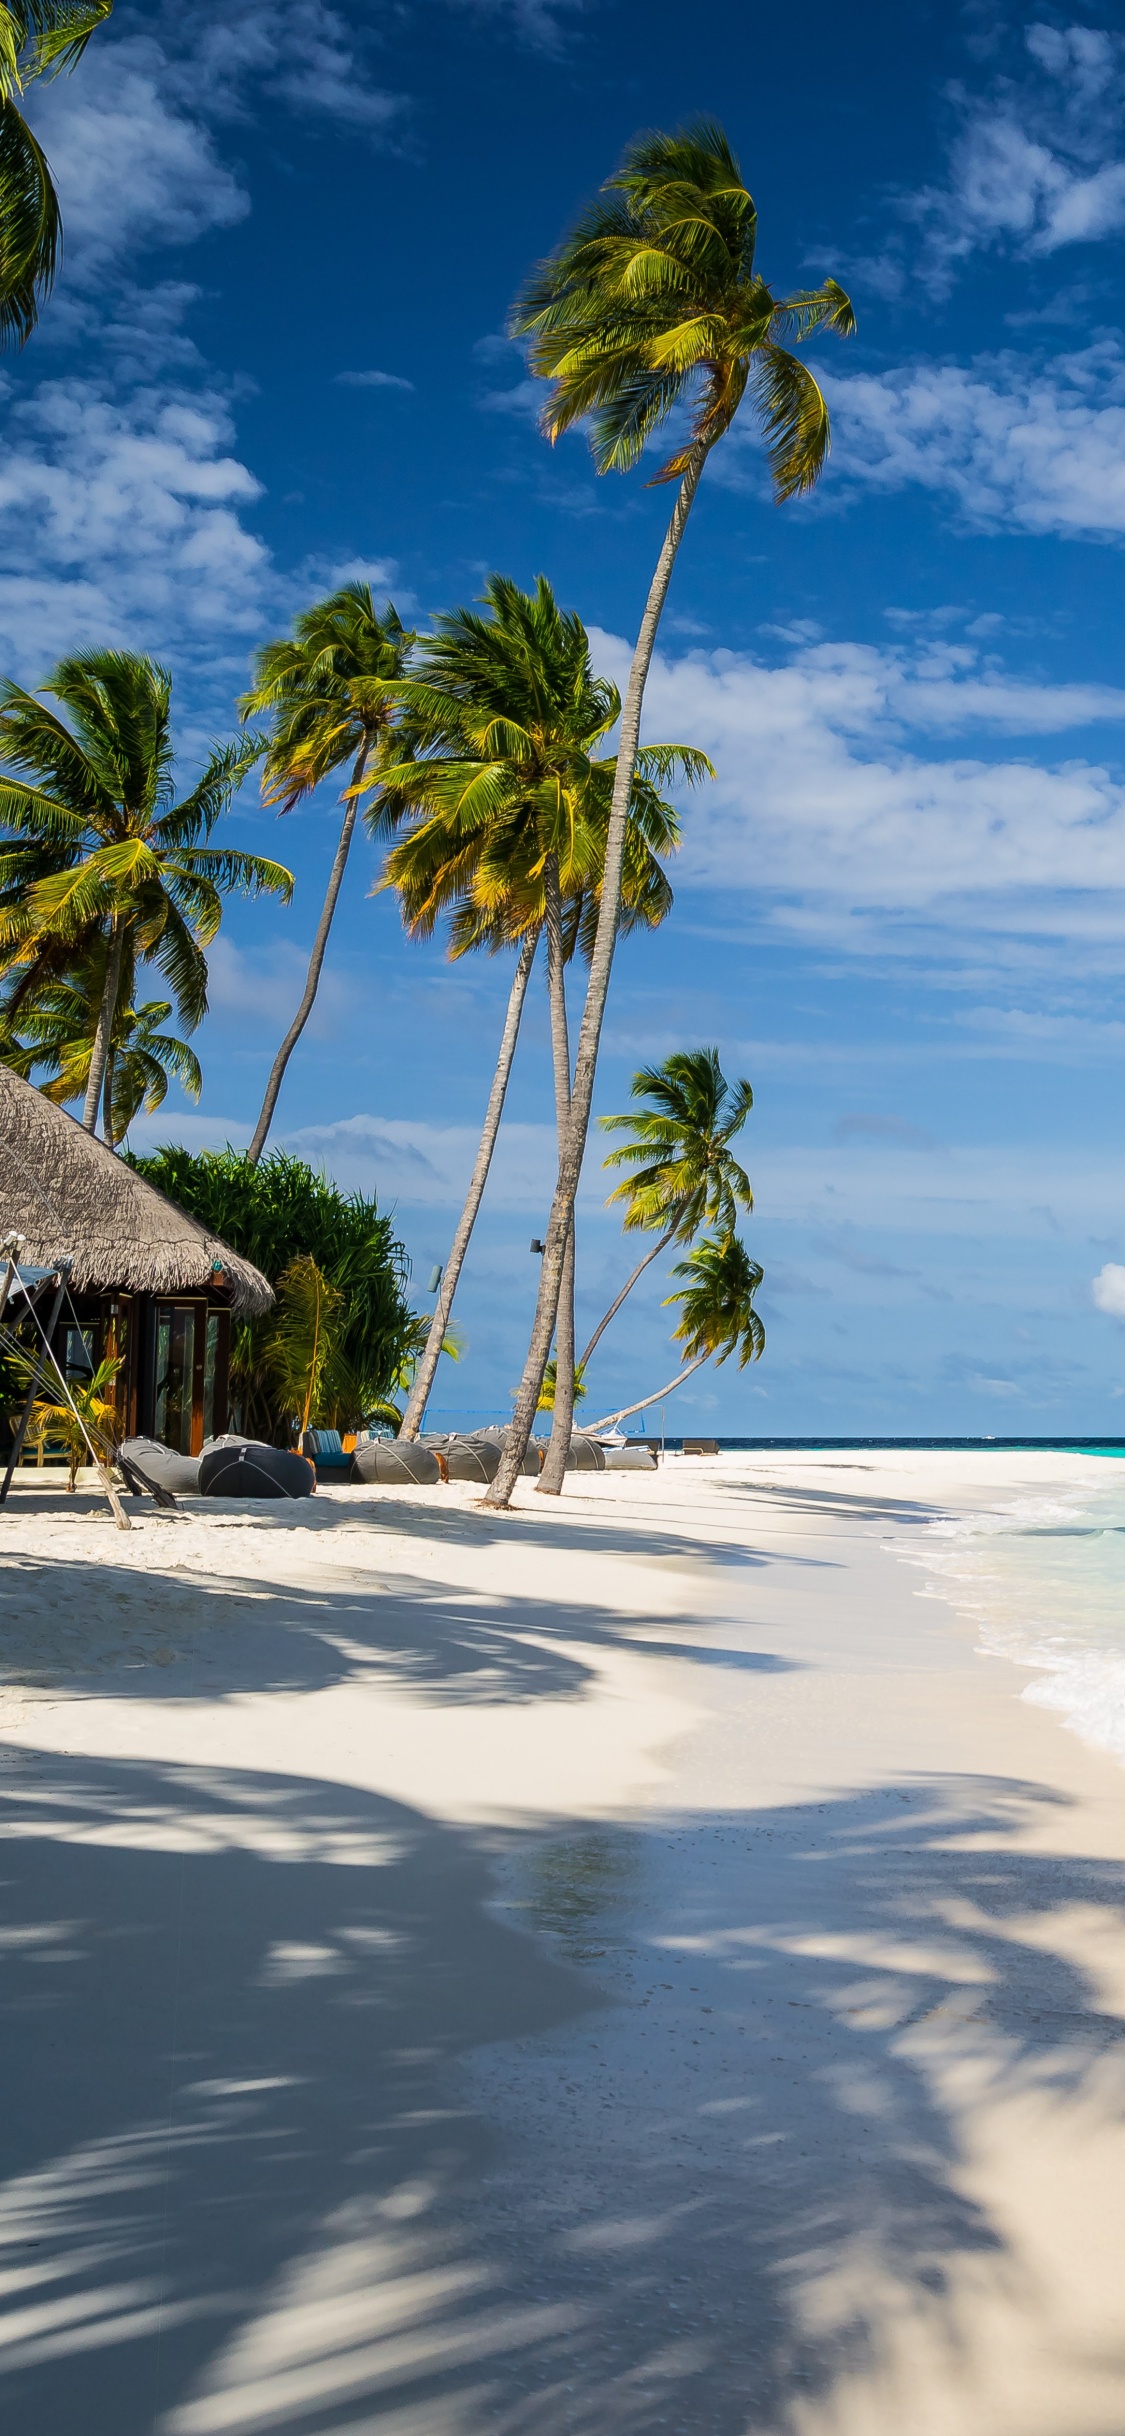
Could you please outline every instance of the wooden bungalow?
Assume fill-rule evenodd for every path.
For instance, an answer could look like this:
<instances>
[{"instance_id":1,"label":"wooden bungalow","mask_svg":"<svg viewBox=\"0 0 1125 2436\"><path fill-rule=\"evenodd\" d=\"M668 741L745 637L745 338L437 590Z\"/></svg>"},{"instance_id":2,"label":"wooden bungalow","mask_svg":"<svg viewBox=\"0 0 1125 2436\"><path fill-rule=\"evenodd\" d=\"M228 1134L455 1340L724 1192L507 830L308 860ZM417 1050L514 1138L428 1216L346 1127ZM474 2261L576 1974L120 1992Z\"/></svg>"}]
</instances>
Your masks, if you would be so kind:
<instances>
[{"instance_id":1,"label":"wooden bungalow","mask_svg":"<svg viewBox=\"0 0 1125 2436\"><path fill-rule=\"evenodd\" d=\"M115 1153L0 1063L0 1240L15 1234L24 1239L20 1260L44 1268L69 1259L69 1294L56 1331L55 1354L70 1377L86 1376L108 1353L123 1356L116 1391L123 1436L148 1435L188 1455L228 1427L228 1367L231 1315L264 1313L273 1301L272 1288L257 1269L135 1173Z\"/></svg>"}]
</instances>

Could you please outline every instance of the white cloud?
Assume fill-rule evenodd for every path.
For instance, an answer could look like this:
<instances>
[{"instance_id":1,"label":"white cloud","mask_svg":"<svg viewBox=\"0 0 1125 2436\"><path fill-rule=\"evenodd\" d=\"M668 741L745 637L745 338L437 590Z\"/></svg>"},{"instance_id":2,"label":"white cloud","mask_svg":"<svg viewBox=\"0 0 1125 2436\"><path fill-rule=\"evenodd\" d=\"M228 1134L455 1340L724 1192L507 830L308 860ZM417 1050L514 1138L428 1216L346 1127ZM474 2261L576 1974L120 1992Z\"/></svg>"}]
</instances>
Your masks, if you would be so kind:
<instances>
[{"instance_id":1,"label":"white cloud","mask_svg":"<svg viewBox=\"0 0 1125 2436\"><path fill-rule=\"evenodd\" d=\"M1075 24L1064 29L1038 24L1023 29L1025 53L1017 74L999 75L986 95L974 96L955 86L948 97L956 116L945 181L906 199L905 211L926 232L919 274L940 292L948 287L957 267L976 251L1004 246L1027 257L1050 255L1073 243L1098 241L1125 228L1125 158L1121 158L1125 95L1125 37Z\"/></svg>"},{"instance_id":2,"label":"white cloud","mask_svg":"<svg viewBox=\"0 0 1125 2436\"><path fill-rule=\"evenodd\" d=\"M1037 533L1115 537L1125 533L1125 351L1113 336L1038 366L1017 355L978 358L970 367L925 362L879 375L824 376L833 416L836 467L854 480L888 492L914 483L953 497L967 521L985 529L1006 526Z\"/></svg>"},{"instance_id":3,"label":"white cloud","mask_svg":"<svg viewBox=\"0 0 1125 2436\"><path fill-rule=\"evenodd\" d=\"M256 627L270 575L267 550L240 519L261 487L228 447L232 434L225 404L213 396L174 397L153 390L118 399L89 382L61 381L43 385L9 412L0 446L0 625L8 673L41 674L43 660L90 641L128 640L159 650L175 637L227 637Z\"/></svg>"},{"instance_id":4,"label":"white cloud","mask_svg":"<svg viewBox=\"0 0 1125 2436\"><path fill-rule=\"evenodd\" d=\"M345 370L333 376L337 385L366 389L390 389L413 393L414 383L406 378L375 369L355 371Z\"/></svg>"},{"instance_id":5,"label":"white cloud","mask_svg":"<svg viewBox=\"0 0 1125 2436\"><path fill-rule=\"evenodd\" d=\"M1125 1318L1125 1266L1113 1263L1106 1263L1092 1282L1091 1289L1092 1298L1097 1308L1112 1316Z\"/></svg>"},{"instance_id":6,"label":"white cloud","mask_svg":"<svg viewBox=\"0 0 1125 2436\"><path fill-rule=\"evenodd\" d=\"M688 800L677 882L769 893L794 908L861 907L876 915L924 914L929 922L1069 933L1120 929L1125 878L1125 785L1107 768L1074 756L1048 766L1030 756L996 758L980 750L991 731L1055 734L1094 718L1122 721L1125 701L1114 689L1022 685L980 667L968 653L880 652L869 646L821 644L798 650L777 666L723 650L655 661L646 702L645 733L700 744L715 762L719 777ZM978 751L941 756L919 749L919 736L953 738L976 729ZM600 635L595 645L600 664L621 679L629 656L621 640Z\"/></svg>"},{"instance_id":7,"label":"white cloud","mask_svg":"<svg viewBox=\"0 0 1125 2436\"><path fill-rule=\"evenodd\" d=\"M233 224L250 210L250 199L216 149L215 124L242 115L265 94L276 97L309 120L310 114L369 136L382 134L401 111L402 101L372 85L357 43L341 13L319 0L225 0L176 0L145 34L98 34L76 75L35 86L28 107L50 157L61 197L66 241L65 285L97 277L110 259L135 258L138 246L190 243L211 228Z\"/></svg>"},{"instance_id":8,"label":"white cloud","mask_svg":"<svg viewBox=\"0 0 1125 2436\"><path fill-rule=\"evenodd\" d=\"M75 76L33 89L30 108L53 168L63 208L66 271L81 277L95 274L108 258L133 254L138 245L192 242L209 228L233 224L249 210L249 200L217 155L208 129L170 102L167 93L167 60L157 44L145 38L101 45L98 38Z\"/></svg>"}]
</instances>

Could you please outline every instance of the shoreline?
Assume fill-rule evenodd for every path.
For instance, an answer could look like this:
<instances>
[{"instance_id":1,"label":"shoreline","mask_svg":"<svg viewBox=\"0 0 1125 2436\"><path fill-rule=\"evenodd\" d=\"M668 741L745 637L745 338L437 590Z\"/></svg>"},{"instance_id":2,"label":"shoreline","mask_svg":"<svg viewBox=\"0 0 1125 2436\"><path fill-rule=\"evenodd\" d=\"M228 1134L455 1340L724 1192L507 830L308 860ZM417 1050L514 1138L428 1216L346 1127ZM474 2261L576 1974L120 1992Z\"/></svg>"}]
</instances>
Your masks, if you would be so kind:
<instances>
[{"instance_id":1,"label":"shoreline","mask_svg":"<svg viewBox=\"0 0 1125 2436\"><path fill-rule=\"evenodd\" d=\"M13 1893L8 2075L20 2094L3 2195L39 2244L20 2305L62 2310L9 2350L25 2423L54 2436L85 2418L122 2436L336 2436L640 2435L682 2425L693 2436L1085 2436L1125 2424L1119 2300L1125 2245L1116 2195L1125 2166L1125 1770L1020 1694L1037 1670L978 1651L978 1627L926 1563L925 1525L1027 1495L1111 1486L1096 1457L896 1451L879 1457L740 1455L573 1483L557 1506L524 1489L511 1516L487 1515L469 1492L323 1492L299 1517L205 1506L119 1536L82 1497L0 1522L5 1653L27 1688L0 1694L0 1782ZM157 2290L111 2303L122 2277L142 2282L150 2210L173 2228ZM63 2208L94 2172L109 2176L93 2234Z\"/></svg>"}]
</instances>

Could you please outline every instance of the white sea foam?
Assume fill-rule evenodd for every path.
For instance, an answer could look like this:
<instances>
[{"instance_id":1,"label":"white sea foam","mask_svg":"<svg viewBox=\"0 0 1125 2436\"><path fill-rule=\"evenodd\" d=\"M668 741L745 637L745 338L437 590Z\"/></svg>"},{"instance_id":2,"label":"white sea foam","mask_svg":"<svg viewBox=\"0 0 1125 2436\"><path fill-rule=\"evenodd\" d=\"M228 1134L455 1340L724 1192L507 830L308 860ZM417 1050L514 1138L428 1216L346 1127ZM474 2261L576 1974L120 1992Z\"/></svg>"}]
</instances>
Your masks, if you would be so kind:
<instances>
[{"instance_id":1,"label":"white sea foam","mask_svg":"<svg viewBox=\"0 0 1125 2436\"><path fill-rule=\"evenodd\" d=\"M1108 1485L1019 1498L997 1513L931 1524L919 1541L894 1543L896 1554L926 1569L937 1594L948 1597L978 1625L981 1650L1035 1670L1021 1697L1059 1713L1072 1731L1125 1763L1125 1468L1107 1465Z\"/></svg>"}]
</instances>

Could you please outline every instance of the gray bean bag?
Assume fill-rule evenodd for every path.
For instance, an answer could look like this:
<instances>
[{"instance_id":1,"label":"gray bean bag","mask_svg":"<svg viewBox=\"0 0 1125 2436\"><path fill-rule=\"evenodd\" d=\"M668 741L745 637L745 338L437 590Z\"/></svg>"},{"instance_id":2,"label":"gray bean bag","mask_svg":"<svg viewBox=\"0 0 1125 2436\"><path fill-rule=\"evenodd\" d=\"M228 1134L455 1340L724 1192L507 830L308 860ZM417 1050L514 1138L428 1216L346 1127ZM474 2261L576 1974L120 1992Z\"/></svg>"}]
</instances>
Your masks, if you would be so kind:
<instances>
[{"instance_id":1,"label":"gray bean bag","mask_svg":"<svg viewBox=\"0 0 1125 2436\"><path fill-rule=\"evenodd\" d=\"M655 1471L658 1467L658 1452L654 1441L650 1446L613 1445L603 1448L605 1468L615 1470Z\"/></svg>"},{"instance_id":2,"label":"gray bean bag","mask_svg":"<svg viewBox=\"0 0 1125 2436\"><path fill-rule=\"evenodd\" d=\"M450 1481L470 1481L488 1485L494 1480L500 1464L502 1448L500 1438L468 1436L450 1437L444 1449Z\"/></svg>"},{"instance_id":3,"label":"gray bean bag","mask_svg":"<svg viewBox=\"0 0 1125 2436\"><path fill-rule=\"evenodd\" d=\"M146 1486L151 1483L177 1494L191 1495L198 1492L200 1458L182 1454L151 1438L135 1437L124 1442L119 1451L119 1458L125 1466L136 1467L137 1475Z\"/></svg>"},{"instance_id":4,"label":"gray bean bag","mask_svg":"<svg viewBox=\"0 0 1125 2436\"><path fill-rule=\"evenodd\" d=\"M522 1475L538 1478L547 1444L547 1439L533 1436L529 1441L521 1466ZM470 1434L473 1444L495 1445L502 1454L506 1432L495 1427L488 1427Z\"/></svg>"},{"instance_id":5,"label":"gray bean bag","mask_svg":"<svg viewBox=\"0 0 1125 2436\"><path fill-rule=\"evenodd\" d=\"M575 1433L568 1456L567 1468L585 1472L603 1472L607 1466L605 1452L598 1440Z\"/></svg>"},{"instance_id":6,"label":"gray bean bag","mask_svg":"<svg viewBox=\"0 0 1125 2436\"><path fill-rule=\"evenodd\" d=\"M349 1478L355 1484L396 1486L411 1485L431 1485L439 1481L441 1474L440 1466L431 1448L414 1441L372 1440L361 1444L354 1450Z\"/></svg>"},{"instance_id":7,"label":"gray bean bag","mask_svg":"<svg viewBox=\"0 0 1125 2436\"><path fill-rule=\"evenodd\" d=\"M316 1487L315 1467L300 1454L250 1440L212 1447L200 1456L198 1470L200 1491L204 1496L237 1498L296 1499L311 1495Z\"/></svg>"}]
</instances>

